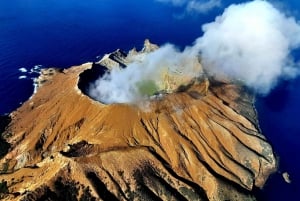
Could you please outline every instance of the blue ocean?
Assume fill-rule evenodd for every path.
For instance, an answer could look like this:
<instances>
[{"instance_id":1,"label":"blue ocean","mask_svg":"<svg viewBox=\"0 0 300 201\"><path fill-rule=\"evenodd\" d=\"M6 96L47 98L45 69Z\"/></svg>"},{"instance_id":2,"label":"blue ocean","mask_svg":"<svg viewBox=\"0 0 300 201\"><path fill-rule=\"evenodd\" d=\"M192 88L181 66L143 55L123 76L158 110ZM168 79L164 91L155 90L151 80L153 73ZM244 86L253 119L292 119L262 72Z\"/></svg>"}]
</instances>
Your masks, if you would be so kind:
<instances>
[{"instance_id":1,"label":"blue ocean","mask_svg":"<svg viewBox=\"0 0 300 201\"><path fill-rule=\"evenodd\" d=\"M192 44L195 39L202 35L201 25L215 20L215 17L223 12L224 8L233 3L239 3L245 1L223 0L221 6L204 13L186 13L183 7L178 6L153 0L90 0L86 1L80 0L0 0L0 114L9 113L17 108L32 95L34 89L32 79L38 75L37 73L40 68L49 67L65 68L91 61L95 61L105 54L119 48L127 51L133 47L141 48L144 40L148 38L153 42L160 45L167 43L175 44L179 49ZM260 124L263 133L273 146L275 152L279 159L279 171L272 175L263 189L256 192L257 199L269 201L286 200L300 200L300 152L300 123L299 119L300 111L300 77L292 80L282 80L274 90L268 96L258 96L256 102ZM300 2L296 0L288 1L274 1L277 6L300 21ZM281 176L282 172L289 172L291 184L286 183ZM294 52L295 56L300 59L300 52Z\"/></svg>"}]
</instances>

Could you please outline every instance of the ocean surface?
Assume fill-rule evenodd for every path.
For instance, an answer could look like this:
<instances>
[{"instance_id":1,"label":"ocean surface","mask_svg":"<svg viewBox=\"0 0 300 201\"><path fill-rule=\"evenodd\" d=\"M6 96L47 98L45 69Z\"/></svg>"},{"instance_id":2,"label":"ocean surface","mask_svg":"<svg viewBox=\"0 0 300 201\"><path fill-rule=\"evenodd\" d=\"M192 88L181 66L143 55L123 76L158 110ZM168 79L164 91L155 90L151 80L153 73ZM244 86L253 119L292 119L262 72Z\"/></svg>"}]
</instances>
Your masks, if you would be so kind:
<instances>
[{"instance_id":1,"label":"ocean surface","mask_svg":"<svg viewBox=\"0 0 300 201\"><path fill-rule=\"evenodd\" d=\"M55 67L64 68L90 61L95 61L105 54L119 48L127 51L133 47L141 48L145 38L149 38L153 42L161 45L165 43L172 43L181 48L192 44L194 40L202 34L201 25L214 20L216 16L222 13L224 8L233 3L237 3L245 1L222 1L222 7L216 8L204 14L185 12L182 7L175 7L170 4L165 4L152 0L90 0L86 1L80 0L0 0L0 114L9 113L18 107L33 94L33 78L37 76L38 69L45 67ZM257 97L256 106L258 111L261 128L264 134L273 146L274 150L280 161L279 172L271 176L263 190L257 190L257 200L275 201L280 200L300 200L300 104L300 78L283 82L266 97ZM300 21L300 3L296 0L289 1L276 1L276 6L295 16ZM281 175L284 172L289 172L292 184L285 183ZM295 56L299 57L295 51Z\"/></svg>"}]
</instances>

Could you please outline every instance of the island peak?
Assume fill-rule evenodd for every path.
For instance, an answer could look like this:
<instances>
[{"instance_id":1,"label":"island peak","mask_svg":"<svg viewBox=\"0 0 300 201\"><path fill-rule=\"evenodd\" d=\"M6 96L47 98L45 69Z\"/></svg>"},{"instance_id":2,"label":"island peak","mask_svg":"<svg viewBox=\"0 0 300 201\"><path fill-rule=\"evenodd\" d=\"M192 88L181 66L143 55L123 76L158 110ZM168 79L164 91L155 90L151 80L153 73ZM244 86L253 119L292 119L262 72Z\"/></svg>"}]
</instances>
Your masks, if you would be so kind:
<instances>
[{"instance_id":1,"label":"island peak","mask_svg":"<svg viewBox=\"0 0 300 201\"><path fill-rule=\"evenodd\" d=\"M234 200L248 200L255 199L251 193L254 186L262 188L270 174L276 170L277 163L271 147L259 130L255 108L253 108L253 98L244 87L228 82L218 82L207 77L190 83L180 91L178 86L161 98L148 100L146 110L133 104L104 104L94 100L85 94L78 86L86 78L90 78L96 70L101 75L114 67L125 68L133 57L121 50L105 55L99 62L71 67L63 71L59 70L51 71L51 78L41 84L36 93L18 109L10 114L11 120L3 132L3 138L10 146L9 150L0 160L2 166L0 180L8 191L0 193L3 200L110 200ZM147 54L154 51L159 47L146 40L141 54ZM136 50L131 50L131 55L139 55ZM42 73L40 77L44 78L46 74Z\"/></svg>"}]
</instances>

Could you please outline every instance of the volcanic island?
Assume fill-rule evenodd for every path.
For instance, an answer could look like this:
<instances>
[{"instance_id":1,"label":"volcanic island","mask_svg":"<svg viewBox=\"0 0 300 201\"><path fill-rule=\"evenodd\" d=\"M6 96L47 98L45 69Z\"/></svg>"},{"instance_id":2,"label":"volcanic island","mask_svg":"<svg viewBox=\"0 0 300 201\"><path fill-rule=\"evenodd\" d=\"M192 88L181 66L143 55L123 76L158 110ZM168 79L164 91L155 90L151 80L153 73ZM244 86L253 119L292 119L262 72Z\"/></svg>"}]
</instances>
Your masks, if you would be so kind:
<instances>
[{"instance_id":1,"label":"volcanic island","mask_svg":"<svg viewBox=\"0 0 300 201\"><path fill-rule=\"evenodd\" d=\"M242 85L228 80L217 80L203 73L198 77L185 77L169 72L164 73L164 82L159 84L154 93L141 103L120 103L104 104L88 96L85 91L88 84L113 68L125 68L132 61L156 50L158 46L146 41L141 51L134 49L128 52L118 50L104 56L100 61L87 63L61 70L55 68L43 69L36 80L37 90L31 97L16 110L8 115L1 117L0 196L2 200L40 201L44 200L53 201L62 200L66 201L117 200L205 200L218 201L229 200L234 201L255 200L252 191L257 188L262 188L268 178L277 168L277 162L271 146L261 132L254 104L254 95ZM195 70L202 71L201 60L195 57ZM152 89L145 85L140 87L147 92ZM147 108L142 107L145 102Z\"/></svg>"}]
</instances>

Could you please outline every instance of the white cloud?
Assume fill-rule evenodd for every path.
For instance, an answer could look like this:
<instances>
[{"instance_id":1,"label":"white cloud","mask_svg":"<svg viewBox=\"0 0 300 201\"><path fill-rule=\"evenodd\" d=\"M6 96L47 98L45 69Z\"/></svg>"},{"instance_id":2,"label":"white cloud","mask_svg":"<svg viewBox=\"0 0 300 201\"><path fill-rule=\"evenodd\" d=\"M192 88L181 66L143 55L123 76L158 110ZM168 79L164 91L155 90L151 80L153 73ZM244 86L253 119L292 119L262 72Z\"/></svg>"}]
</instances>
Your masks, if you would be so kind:
<instances>
[{"instance_id":1,"label":"white cloud","mask_svg":"<svg viewBox=\"0 0 300 201\"><path fill-rule=\"evenodd\" d=\"M187 11L193 11L201 13L205 13L215 8L220 7L221 7L221 0L217 0L201 1L193 0L188 2L186 7Z\"/></svg>"},{"instance_id":2,"label":"white cloud","mask_svg":"<svg viewBox=\"0 0 300 201\"><path fill-rule=\"evenodd\" d=\"M208 13L207 12L217 7L221 7L221 0L182 0L156 0L156 1L164 3L169 3L173 5L174 6L180 7L184 7L187 12Z\"/></svg>"},{"instance_id":3,"label":"white cloud","mask_svg":"<svg viewBox=\"0 0 300 201\"><path fill-rule=\"evenodd\" d=\"M279 79L284 77L288 78L296 76L299 70L293 60L291 53L292 50L299 47L300 43L300 25L294 18L286 16L266 1L257 0L248 3L232 5L227 8L221 16L218 16L214 22L203 25L204 35L197 39L196 46L201 51L202 61L204 65L210 73L219 76L222 74L235 79L240 79L248 86L263 94L269 92L276 84Z\"/></svg>"}]
</instances>

